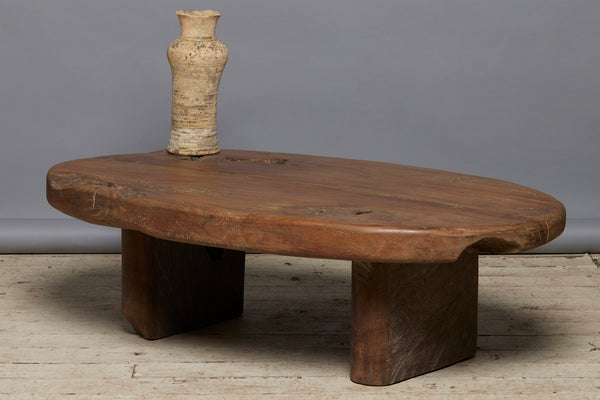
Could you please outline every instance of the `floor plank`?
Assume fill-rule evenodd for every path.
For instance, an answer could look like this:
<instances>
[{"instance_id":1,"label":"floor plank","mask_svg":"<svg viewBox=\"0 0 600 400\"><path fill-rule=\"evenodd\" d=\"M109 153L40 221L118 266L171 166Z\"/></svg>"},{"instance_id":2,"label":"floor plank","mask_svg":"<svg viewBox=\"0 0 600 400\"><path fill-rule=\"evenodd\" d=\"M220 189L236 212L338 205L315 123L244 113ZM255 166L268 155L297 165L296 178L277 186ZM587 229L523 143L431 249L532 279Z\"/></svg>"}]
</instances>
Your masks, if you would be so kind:
<instances>
[{"instance_id":1,"label":"floor plank","mask_svg":"<svg viewBox=\"0 0 600 400\"><path fill-rule=\"evenodd\" d=\"M120 255L0 255L0 399L51 399L58 398L97 399L277 399L377 399L388 398L419 399L600 399L600 267L593 261L597 254L538 256L484 256L480 257L479 332L477 357L389 387L366 387L349 382L350 271L349 262L261 255L247 255L245 314L240 318L186 334L149 342L138 337L120 314Z\"/></svg>"}]
</instances>

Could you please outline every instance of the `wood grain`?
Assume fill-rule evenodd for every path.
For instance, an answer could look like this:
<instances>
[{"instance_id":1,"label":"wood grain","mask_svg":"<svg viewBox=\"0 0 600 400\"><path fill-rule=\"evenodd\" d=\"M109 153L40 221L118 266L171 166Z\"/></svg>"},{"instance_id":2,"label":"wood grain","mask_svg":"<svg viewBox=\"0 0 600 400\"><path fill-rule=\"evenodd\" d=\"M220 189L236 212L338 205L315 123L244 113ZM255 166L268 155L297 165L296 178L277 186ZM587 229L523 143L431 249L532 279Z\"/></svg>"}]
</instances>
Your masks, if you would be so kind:
<instances>
[{"instance_id":1,"label":"wood grain","mask_svg":"<svg viewBox=\"0 0 600 400\"><path fill-rule=\"evenodd\" d=\"M447 366L475 355L476 349L477 324L478 257L474 251L466 251L456 262L424 264L391 264L356 262L352 263L352 318L351 341L351 378L354 382L372 385L387 385Z\"/></svg>"},{"instance_id":2,"label":"wood grain","mask_svg":"<svg viewBox=\"0 0 600 400\"><path fill-rule=\"evenodd\" d=\"M458 364L387 387L370 387L354 384L348 378L351 267L349 262L268 255L246 255L246 283L244 313L240 318L163 340L149 342L135 335L120 313L121 255L50 255L0 255L0 396L3 400L114 399L192 400L257 399L268 400L375 399L450 400L513 399L597 400L600 393L600 350L592 350L600 345L600 270L588 255L550 256L480 256L478 355ZM522 282L536 281L525 287Z\"/></svg>"},{"instance_id":3,"label":"wood grain","mask_svg":"<svg viewBox=\"0 0 600 400\"><path fill-rule=\"evenodd\" d=\"M503 181L429 169L384 163L301 155L248 151L224 150L218 154L199 158L170 155L165 151L84 159L59 164L49 171L47 179L47 199L55 208L85 221L139 231L166 240L246 251L371 262L454 262L468 246L484 252L516 252L533 248L552 240L562 232L565 219L564 206L550 196L529 188Z\"/></svg>"},{"instance_id":4,"label":"wood grain","mask_svg":"<svg viewBox=\"0 0 600 400\"><path fill-rule=\"evenodd\" d=\"M147 339L156 339L188 331L220 321L233 318L242 314L243 308L244 276L244 252L193 245L157 239L135 231L122 230L122 313L140 335Z\"/></svg>"}]
</instances>

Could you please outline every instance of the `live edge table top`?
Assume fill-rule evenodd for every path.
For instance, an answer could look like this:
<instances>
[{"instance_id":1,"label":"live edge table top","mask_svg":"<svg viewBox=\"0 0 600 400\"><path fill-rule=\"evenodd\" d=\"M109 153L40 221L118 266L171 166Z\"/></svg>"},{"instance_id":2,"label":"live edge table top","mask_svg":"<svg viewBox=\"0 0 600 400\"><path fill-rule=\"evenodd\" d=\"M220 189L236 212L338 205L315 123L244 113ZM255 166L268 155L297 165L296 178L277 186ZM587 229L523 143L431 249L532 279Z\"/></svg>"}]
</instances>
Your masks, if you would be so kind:
<instances>
[{"instance_id":1,"label":"live edge table top","mask_svg":"<svg viewBox=\"0 0 600 400\"><path fill-rule=\"evenodd\" d=\"M481 252L511 253L534 248L552 240L563 231L565 219L565 208L553 197L532 189L504 181L436 170L385 163L312 156L251 151L223 150L219 154L197 158L171 155L164 151L139 154L117 155L69 161L52 167L47 176L47 199L54 207L67 214L92 223L138 231L160 239L216 247L265 253L374 262L448 262L456 260L466 248L472 247Z\"/></svg>"}]
</instances>

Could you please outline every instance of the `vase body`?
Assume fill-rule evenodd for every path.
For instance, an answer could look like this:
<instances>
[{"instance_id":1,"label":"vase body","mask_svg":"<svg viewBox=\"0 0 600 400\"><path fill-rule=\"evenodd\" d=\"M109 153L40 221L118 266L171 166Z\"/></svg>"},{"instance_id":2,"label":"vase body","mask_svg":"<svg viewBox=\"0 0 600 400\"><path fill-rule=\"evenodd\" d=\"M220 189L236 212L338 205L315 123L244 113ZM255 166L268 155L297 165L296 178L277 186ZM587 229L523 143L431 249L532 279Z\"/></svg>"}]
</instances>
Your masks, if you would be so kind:
<instances>
[{"instance_id":1,"label":"vase body","mask_svg":"<svg viewBox=\"0 0 600 400\"><path fill-rule=\"evenodd\" d=\"M213 154L220 152L217 138L216 121L217 91L228 56L228 49L224 44L215 38L215 27L220 14L210 10L177 12L181 26L181 36L170 44L167 54L172 73L172 112L170 140L167 150L172 154L195 156Z\"/></svg>"}]
</instances>

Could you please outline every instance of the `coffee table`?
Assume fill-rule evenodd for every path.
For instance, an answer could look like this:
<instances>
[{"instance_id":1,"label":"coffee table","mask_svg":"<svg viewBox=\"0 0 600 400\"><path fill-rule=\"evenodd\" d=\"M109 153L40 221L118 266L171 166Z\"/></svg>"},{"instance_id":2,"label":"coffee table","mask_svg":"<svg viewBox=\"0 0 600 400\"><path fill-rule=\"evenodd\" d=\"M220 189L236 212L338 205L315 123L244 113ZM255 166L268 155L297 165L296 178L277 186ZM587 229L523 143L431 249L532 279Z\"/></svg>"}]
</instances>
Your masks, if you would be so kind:
<instances>
[{"instance_id":1,"label":"coffee table","mask_svg":"<svg viewBox=\"0 0 600 400\"><path fill-rule=\"evenodd\" d=\"M368 385L387 385L446 366L476 355L478 252L513 253L537 247L557 237L564 229L565 209L559 201L536 190L503 181L443 171L384 163L313 156L223 149L219 154L201 157L178 156L162 151L140 154L117 155L71 161L51 167L47 177L47 199L57 210L88 222L122 228L122 312L138 333L146 339L157 339L242 315L245 252L352 260L351 380Z\"/></svg>"}]
</instances>

